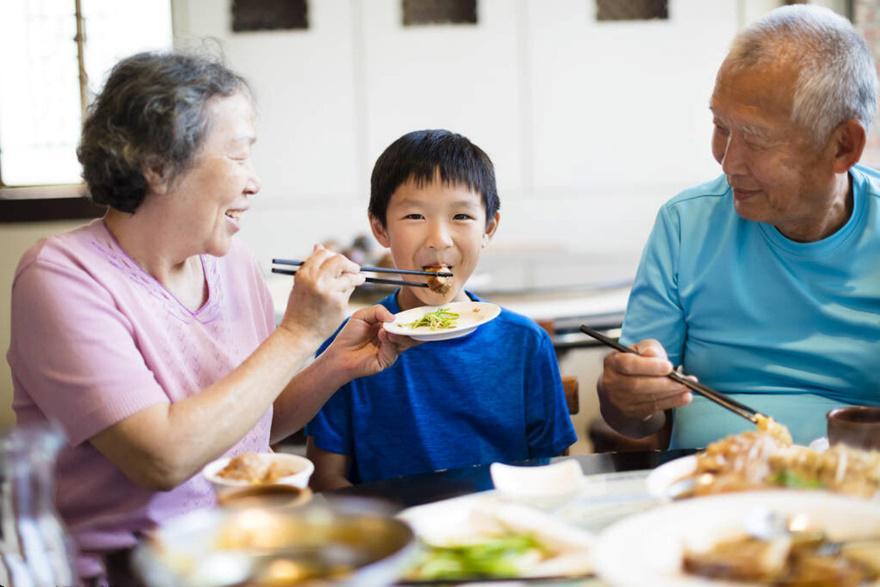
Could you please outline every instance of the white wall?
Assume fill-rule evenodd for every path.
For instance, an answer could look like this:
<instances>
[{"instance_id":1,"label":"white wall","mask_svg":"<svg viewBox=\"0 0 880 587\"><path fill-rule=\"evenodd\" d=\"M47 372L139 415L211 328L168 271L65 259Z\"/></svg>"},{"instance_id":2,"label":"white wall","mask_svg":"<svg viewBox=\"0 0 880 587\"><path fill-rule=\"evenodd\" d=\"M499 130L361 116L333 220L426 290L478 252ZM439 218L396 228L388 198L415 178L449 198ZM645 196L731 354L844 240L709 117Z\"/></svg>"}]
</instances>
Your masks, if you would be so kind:
<instances>
[{"instance_id":1,"label":"white wall","mask_svg":"<svg viewBox=\"0 0 880 587\"><path fill-rule=\"evenodd\" d=\"M255 86L261 113L256 161L264 186L241 234L259 257L306 254L311 243L331 237L345 241L366 228L365 215L371 166L383 148L405 131L443 126L467 135L489 153L496 165L504 218L495 246L538 244L601 252L623 248L635 260L660 204L687 185L713 177L719 170L709 154L710 121L708 102L716 69L744 14L741 0L671 0L669 21L596 23L590 0L479 0L479 25L402 28L399 0L312 0L309 4L309 31L231 34L229 4L211 0L176 0L176 29L180 45L206 36L218 39L231 66L245 75Z\"/></svg>"}]
</instances>

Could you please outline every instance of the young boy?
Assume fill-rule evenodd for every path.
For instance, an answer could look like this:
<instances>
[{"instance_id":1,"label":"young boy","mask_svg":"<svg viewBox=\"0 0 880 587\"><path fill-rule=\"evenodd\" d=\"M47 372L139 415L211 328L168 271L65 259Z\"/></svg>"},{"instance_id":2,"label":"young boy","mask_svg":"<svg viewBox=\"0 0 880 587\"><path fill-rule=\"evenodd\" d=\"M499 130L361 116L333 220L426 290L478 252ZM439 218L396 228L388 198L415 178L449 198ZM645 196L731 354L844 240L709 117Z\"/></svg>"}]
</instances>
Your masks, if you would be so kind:
<instances>
[{"instance_id":1,"label":"young boy","mask_svg":"<svg viewBox=\"0 0 880 587\"><path fill-rule=\"evenodd\" d=\"M394 366L376 375L355 380L337 391L307 427L309 457L316 465L311 485L318 490L442 469L501 461L505 462L558 455L577 439L566 406L554 350L548 335L530 319L503 309L500 316L465 337L419 345L401 355ZM443 130L427 130L408 133L391 144L378 159L372 173L369 218L374 236L382 246L389 248L396 268L452 272L454 276L441 287L403 287L380 302L393 313L427 305L436 306L455 301L479 300L463 287L477 265L481 251L498 228L500 213L493 166L488 156L465 137ZM425 277L405 277L410 281L425 281Z\"/></svg>"}]
</instances>

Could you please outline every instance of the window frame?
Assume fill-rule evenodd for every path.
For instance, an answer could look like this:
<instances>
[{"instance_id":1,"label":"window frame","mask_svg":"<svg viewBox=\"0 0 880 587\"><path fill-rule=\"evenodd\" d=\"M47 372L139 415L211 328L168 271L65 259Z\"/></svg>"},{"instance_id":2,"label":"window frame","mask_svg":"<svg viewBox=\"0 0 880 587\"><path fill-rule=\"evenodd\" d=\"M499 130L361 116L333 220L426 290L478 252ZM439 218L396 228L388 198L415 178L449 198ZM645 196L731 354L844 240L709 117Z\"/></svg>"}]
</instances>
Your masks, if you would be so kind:
<instances>
[{"instance_id":1,"label":"window frame","mask_svg":"<svg viewBox=\"0 0 880 587\"><path fill-rule=\"evenodd\" d=\"M2 181L2 169L0 169L0 223L12 223L88 219L103 216L107 207L97 205L88 197L86 184L48 184L29 186L7 186ZM81 0L74 0L76 31L77 58L80 90L80 105L84 120L88 105L87 75L85 68L84 39L84 24L81 5Z\"/></svg>"}]
</instances>

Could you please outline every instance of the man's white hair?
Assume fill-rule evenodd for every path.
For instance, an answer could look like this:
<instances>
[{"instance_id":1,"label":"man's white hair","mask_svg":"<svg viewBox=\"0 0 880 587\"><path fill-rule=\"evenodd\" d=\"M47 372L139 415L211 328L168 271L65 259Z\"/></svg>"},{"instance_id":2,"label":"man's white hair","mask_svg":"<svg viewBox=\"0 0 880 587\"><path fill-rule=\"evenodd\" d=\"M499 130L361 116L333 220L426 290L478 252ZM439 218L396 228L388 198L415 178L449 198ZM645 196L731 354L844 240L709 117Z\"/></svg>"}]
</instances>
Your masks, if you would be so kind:
<instances>
[{"instance_id":1,"label":"man's white hair","mask_svg":"<svg viewBox=\"0 0 880 587\"><path fill-rule=\"evenodd\" d=\"M791 5L778 8L746 28L735 38L725 64L736 70L781 63L792 63L800 70L794 89L792 116L794 122L812 131L816 144L824 144L836 127L847 120L856 119L869 131L877 108L877 73L871 52L866 42L847 19L826 8L806 5Z\"/></svg>"}]
</instances>

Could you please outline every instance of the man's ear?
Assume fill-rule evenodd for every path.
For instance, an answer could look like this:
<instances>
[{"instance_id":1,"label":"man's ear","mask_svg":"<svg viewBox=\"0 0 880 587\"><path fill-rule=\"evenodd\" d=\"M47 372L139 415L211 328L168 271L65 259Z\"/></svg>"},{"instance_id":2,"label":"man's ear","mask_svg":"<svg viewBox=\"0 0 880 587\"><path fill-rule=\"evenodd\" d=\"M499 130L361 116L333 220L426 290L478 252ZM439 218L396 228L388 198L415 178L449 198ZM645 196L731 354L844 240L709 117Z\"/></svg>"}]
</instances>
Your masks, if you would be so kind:
<instances>
[{"instance_id":1,"label":"man's ear","mask_svg":"<svg viewBox=\"0 0 880 587\"><path fill-rule=\"evenodd\" d=\"M370 213L368 215L371 228L373 235L380 245L386 248L390 248L390 239L388 235L387 229L377 217Z\"/></svg>"},{"instance_id":2,"label":"man's ear","mask_svg":"<svg viewBox=\"0 0 880 587\"><path fill-rule=\"evenodd\" d=\"M487 223L483 238L483 246L485 247L492 238L497 230L499 225L501 216L500 211L496 211L494 217L487 222Z\"/></svg>"},{"instance_id":3,"label":"man's ear","mask_svg":"<svg viewBox=\"0 0 880 587\"><path fill-rule=\"evenodd\" d=\"M834 170L837 174L846 172L859 161L865 148L867 139L865 129L860 122L854 119L850 119L840 125L832 135L834 162Z\"/></svg>"}]
</instances>

